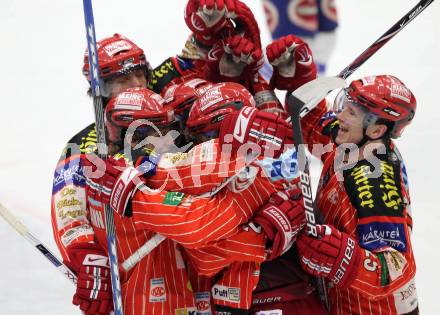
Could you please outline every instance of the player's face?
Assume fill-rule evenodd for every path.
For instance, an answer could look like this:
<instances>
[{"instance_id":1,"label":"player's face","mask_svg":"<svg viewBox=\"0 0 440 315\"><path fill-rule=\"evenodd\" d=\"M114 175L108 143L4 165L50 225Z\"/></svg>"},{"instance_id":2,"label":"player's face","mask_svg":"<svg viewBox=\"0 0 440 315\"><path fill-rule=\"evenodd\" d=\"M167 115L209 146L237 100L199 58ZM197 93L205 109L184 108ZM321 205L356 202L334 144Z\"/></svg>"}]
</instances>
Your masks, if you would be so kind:
<instances>
[{"instance_id":1,"label":"player's face","mask_svg":"<svg viewBox=\"0 0 440 315\"><path fill-rule=\"evenodd\" d=\"M178 134L177 125L173 124L167 126L144 126L136 130L133 136L132 143L132 147L138 146L140 145L151 151L162 152L169 152L175 145L174 141Z\"/></svg>"},{"instance_id":2,"label":"player's face","mask_svg":"<svg viewBox=\"0 0 440 315\"><path fill-rule=\"evenodd\" d=\"M133 71L126 75L120 75L113 79L109 82L110 90L110 97L113 97L129 88L141 88L146 87L147 83L145 76L144 69L138 69Z\"/></svg>"},{"instance_id":3,"label":"player's face","mask_svg":"<svg viewBox=\"0 0 440 315\"><path fill-rule=\"evenodd\" d=\"M357 106L347 101L342 110L336 115L340 123L340 127L335 141L338 145L346 143L353 143L357 144L362 140L364 136L363 131L363 123L366 113L361 109Z\"/></svg>"}]
</instances>

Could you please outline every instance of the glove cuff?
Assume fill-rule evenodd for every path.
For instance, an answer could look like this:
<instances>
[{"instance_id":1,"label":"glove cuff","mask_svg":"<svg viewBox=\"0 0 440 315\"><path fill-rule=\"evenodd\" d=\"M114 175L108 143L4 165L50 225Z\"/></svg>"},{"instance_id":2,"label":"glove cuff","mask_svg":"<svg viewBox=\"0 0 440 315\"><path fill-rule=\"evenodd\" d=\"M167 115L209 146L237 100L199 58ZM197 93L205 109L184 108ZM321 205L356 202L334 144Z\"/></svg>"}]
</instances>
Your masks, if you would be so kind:
<instances>
[{"instance_id":1,"label":"glove cuff","mask_svg":"<svg viewBox=\"0 0 440 315\"><path fill-rule=\"evenodd\" d=\"M355 239L346 234L341 232L345 246L341 247L341 250L339 254L340 259L337 261L340 261L339 266L335 266L335 270L333 274L330 278L334 285L338 286L340 288L344 288L350 286L357 276L359 270L360 258L361 260L360 250L361 250Z\"/></svg>"}]
</instances>

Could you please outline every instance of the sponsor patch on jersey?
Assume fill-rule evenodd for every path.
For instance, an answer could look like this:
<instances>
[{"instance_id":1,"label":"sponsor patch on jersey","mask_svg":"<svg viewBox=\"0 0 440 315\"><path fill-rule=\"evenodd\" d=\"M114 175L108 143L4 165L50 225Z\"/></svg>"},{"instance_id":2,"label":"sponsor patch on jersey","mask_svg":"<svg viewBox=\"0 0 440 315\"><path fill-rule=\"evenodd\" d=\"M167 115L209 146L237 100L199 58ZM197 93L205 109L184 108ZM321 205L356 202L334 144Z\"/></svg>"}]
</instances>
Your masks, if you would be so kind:
<instances>
[{"instance_id":1,"label":"sponsor patch on jersey","mask_svg":"<svg viewBox=\"0 0 440 315\"><path fill-rule=\"evenodd\" d=\"M195 298L197 310L197 315L211 315L210 294L210 292L195 292Z\"/></svg>"},{"instance_id":2,"label":"sponsor patch on jersey","mask_svg":"<svg viewBox=\"0 0 440 315\"><path fill-rule=\"evenodd\" d=\"M409 282L399 289L394 292L394 298L396 310L398 314L405 314L409 313L413 311L417 308L418 304L418 300L416 288L414 278Z\"/></svg>"},{"instance_id":3,"label":"sponsor patch on jersey","mask_svg":"<svg viewBox=\"0 0 440 315\"><path fill-rule=\"evenodd\" d=\"M70 229L65 232L61 237L61 241L65 247L69 246L73 241L81 237L86 237L90 235L94 235L94 233L93 229L90 225L86 224L79 226Z\"/></svg>"},{"instance_id":4,"label":"sponsor patch on jersey","mask_svg":"<svg viewBox=\"0 0 440 315\"><path fill-rule=\"evenodd\" d=\"M403 254L397 251L386 251L388 252L384 252L384 257L388 267L388 270L391 281L393 281L399 277L403 274L403 270L407 263L406 259Z\"/></svg>"},{"instance_id":5,"label":"sponsor patch on jersey","mask_svg":"<svg viewBox=\"0 0 440 315\"><path fill-rule=\"evenodd\" d=\"M159 163L160 166L165 168L169 168L174 166L179 165L185 164L185 160L187 160L189 155L188 153L184 152L178 152L174 153L165 153Z\"/></svg>"},{"instance_id":6,"label":"sponsor patch on jersey","mask_svg":"<svg viewBox=\"0 0 440 315\"><path fill-rule=\"evenodd\" d=\"M164 198L163 203L163 204L168 205L172 205L176 206L180 204L184 198L185 196L185 194L180 192L167 192Z\"/></svg>"},{"instance_id":7,"label":"sponsor patch on jersey","mask_svg":"<svg viewBox=\"0 0 440 315\"><path fill-rule=\"evenodd\" d=\"M214 285L212 288L212 293L213 299L221 300L223 301L235 303L239 303L240 301L240 288L221 286L223 285Z\"/></svg>"},{"instance_id":8,"label":"sponsor patch on jersey","mask_svg":"<svg viewBox=\"0 0 440 315\"><path fill-rule=\"evenodd\" d=\"M180 309L175 309L175 315L199 315L196 308L178 308Z\"/></svg>"},{"instance_id":9,"label":"sponsor patch on jersey","mask_svg":"<svg viewBox=\"0 0 440 315\"><path fill-rule=\"evenodd\" d=\"M166 294L164 278L154 278L150 280L150 286L149 301L152 302L162 302L166 301Z\"/></svg>"},{"instance_id":10,"label":"sponsor patch on jersey","mask_svg":"<svg viewBox=\"0 0 440 315\"><path fill-rule=\"evenodd\" d=\"M57 221L57 225L59 229L61 229L69 225L74 221L87 222L87 216L85 198L85 190L81 188L77 187L73 185L68 185L58 192L54 194L53 199L53 205L55 212Z\"/></svg>"},{"instance_id":11,"label":"sponsor patch on jersey","mask_svg":"<svg viewBox=\"0 0 440 315\"><path fill-rule=\"evenodd\" d=\"M86 179L83 173L83 168L80 164L80 158L77 158L70 161L66 164L56 169L53 182L53 188L52 193L54 194L58 192L62 189L67 185L71 184L75 186L85 187Z\"/></svg>"},{"instance_id":12,"label":"sponsor patch on jersey","mask_svg":"<svg viewBox=\"0 0 440 315\"><path fill-rule=\"evenodd\" d=\"M277 159L269 158L265 158L256 162L263 170L266 176L273 182L278 180L283 179L290 181L298 177L298 168L297 153L295 149L290 149L285 152Z\"/></svg>"},{"instance_id":13,"label":"sponsor patch on jersey","mask_svg":"<svg viewBox=\"0 0 440 315\"><path fill-rule=\"evenodd\" d=\"M395 249L400 252L407 252L407 241L405 233L405 229L404 224L391 222L371 222L366 224L359 224L357 228L357 232L360 246L365 249L372 251L375 251L385 247L391 247Z\"/></svg>"},{"instance_id":14,"label":"sponsor patch on jersey","mask_svg":"<svg viewBox=\"0 0 440 315\"><path fill-rule=\"evenodd\" d=\"M392 163L385 161L379 161L378 167L381 169L375 169L368 161L364 160L359 162L356 166L348 170L344 170L344 186L352 204L357 209L359 218L365 218L374 216L403 217L405 205L401 189L400 166L398 163Z\"/></svg>"}]
</instances>

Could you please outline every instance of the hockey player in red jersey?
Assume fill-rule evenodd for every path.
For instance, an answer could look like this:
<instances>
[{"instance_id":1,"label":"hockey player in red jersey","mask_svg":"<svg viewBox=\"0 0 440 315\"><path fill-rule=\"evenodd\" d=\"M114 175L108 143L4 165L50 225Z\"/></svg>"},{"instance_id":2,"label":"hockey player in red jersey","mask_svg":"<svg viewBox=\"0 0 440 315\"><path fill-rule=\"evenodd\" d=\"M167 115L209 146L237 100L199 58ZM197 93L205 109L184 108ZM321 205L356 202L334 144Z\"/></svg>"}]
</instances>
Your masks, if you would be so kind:
<instances>
[{"instance_id":1,"label":"hockey player in red jersey","mask_svg":"<svg viewBox=\"0 0 440 315\"><path fill-rule=\"evenodd\" d=\"M244 230L238 227L250 220L257 209L261 208L254 220L262 225L266 232L272 227L271 238L274 242L269 257L276 257L290 247L303 223L304 217L302 207L298 207L299 201L295 201L291 207L287 194L273 197L267 206L264 206L272 195L288 187L289 181L295 177L295 162L285 157L284 165L288 169L278 173L272 169L276 159L262 157L260 164L246 165L244 159L236 157L234 153L222 151L221 141L213 140L198 145L188 153L163 154L153 171L148 163L150 177L145 179L147 185L156 189L168 189L173 191L154 191L138 192L133 196L132 209L126 210L126 198L133 193L128 192L136 187L136 183L127 182L124 178L130 178L123 174L135 174L136 170L130 168L118 172L116 167L124 165L111 160L107 162L107 174L103 178L91 180L101 183L111 191L115 187L123 187L109 199L104 199L120 214L129 215L133 214L134 224L141 229L153 230L177 241L185 247L186 257L199 275L213 276L234 261L248 261L254 264L243 264L240 268L224 271L222 278L213 290L213 298L218 298L217 288L228 286L239 287L237 296L228 302L227 298L217 299L223 304L245 309L250 307L251 293L258 280L258 263L265 259L263 235ZM233 83L224 83L215 85L193 104L187 123L187 129L195 136L193 140L201 141L206 140L200 135L219 131L220 123L226 115L237 112L228 122L222 133L230 133L245 110L252 110L253 114L248 119L249 129L243 130L247 139L253 139L269 151L269 146L281 152L283 140L289 139L291 131L289 125L273 114L259 113L251 106L244 107L238 112L243 105L253 105L253 98L243 87ZM278 230L283 235L277 235L276 219L269 220L268 210L285 218L289 231L283 230L279 225ZM261 134L254 139L250 134L250 128L258 128ZM240 273L246 273L243 284L239 286ZM228 283L221 282L225 277L229 278ZM91 189L94 198L99 194ZM277 142L277 146L270 143Z\"/></svg>"},{"instance_id":2,"label":"hockey player in red jersey","mask_svg":"<svg viewBox=\"0 0 440 315\"><path fill-rule=\"evenodd\" d=\"M256 298L257 302L253 309L257 311L268 308L263 307L273 305L278 306L287 304L291 307L284 310L307 310L311 313L316 314L321 314L325 313L321 303L316 297L314 290L308 282L307 277L299 272L300 276L290 277L281 283L277 282L278 285L286 284L287 280L289 290L293 287L299 289L292 294L291 292L283 296L282 303L274 303L280 302L279 298L271 299L272 293L277 294L280 290L276 291L272 291L275 282L271 281L262 285L262 291L270 291L268 292L260 292L259 296L263 298ZM279 58L281 54L286 52L288 48L282 49L283 45L288 47L293 44L297 43L293 48L297 47L300 53L295 54L295 59L291 60L286 59L285 62L277 65L279 68L292 65L296 65L296 71L290 71L291 78L276 77L272 84L281 89L293 89L314 78L316 73L312 58L307 46L299 40L295 42L285 40L273 43L272 48L270 52L268 47L268 55L270 53L272 60ZM280 169L281 164L274 163L267 166L274 167L268 169L270 176L279 176L284 172ZM179 161L184 158L181 154L179 157L170 159L169 163L163 163L172 166L174 162ZM167 178L166 174L162 179L157 171L156 176L159 178L156 184L159 188L163 179ZM292 268L288 267L286 274L292 274ZM206 118L206 123L209 124L209 114ZM172 88L173 93L178 89ZM289 49L290 53L296 49ZM191 177L184 177L191 181ZM175 187L182 187L176 184ZM190 185L194 186L193 181ZM299 273L294 267L295 272ZM289 134L291 132L289 126ZM298 295L298 290L301 291Z\"/></svg>"},{"instance_id":3,"label":"hockey player in red jersey","mask_svg":"<svg viewBox=\"0 0 440 315\"><path fill-rule=\"evenodd\" d=\"M327 279L331 310L331 314L418 314L418 304L415 280L416 267L411 242L412 219L407 177L405 165L392 139L401 136L404 129L413 120L416 109L416 99L410 90L396 77L389 75L377 75L355 80L338 94L334 102L334 112L328 112L324 102L302 120L306 144L336 144L327 148L326 152L320 156L324 164L315 202L324 219L324 225L317 225L319 238L315 239L305 234L300 235L297 244L302 266L307 272Z\"/></svg>"},{"instance_id":4,"label":"hockey player in red jersey","mask_svg":"<svg viewBox=\"0 0 440 315\"><path fill-rule=\"evenodd\" d=\"M261 314L322 315L327 314L327 310L320 299L312 279L301 269L296 251L292 248L286 253L277 259L262 263L259 282L254 292L251 314ZM307 44L302 40L292 35L288 35L272 42L266 49L266 55L273 68L273 74L270 84L272 88L280 90L291 91L316 78L317 72L312 54Z\"/></svg>"},{"instance_id":5,"label":"hockey player in red jersey","mask_svg":"<svg viewBox=\"0 0 440 315\"><path fill-rule=\"evenodd\" d=\"M92 124L72 138L68 144L58 164L55 174L51 207L54 237L65 262L77 273L79 280L73 303L87 314L108 314L112 306L112 299L106 246L107 242L102 242L104 235L104 216L99 210L98 204L86 199L83 162L86 154L95 152L97 140L94 124ZM195 309L195 303L188 279L186 270L181 263L180 253L173 242L166 240L152 257L139 263L137 268L129 273L121 273L123 300L125 314L136 314L140 312L173 314L178 311L189 312ZM130 87L145 87L150 74L149 66L141 49L125 37L117 34L98 42L99 65L102 70L101 74L104 82L105 100ZM136 232L134 225L116 221L118 232L119 256L121 260L127 257L151 236L148 232ZM123 137L115 128L110 128L110 137L117 146ZM159 96L145 89L145 93L153 99L160 100ZM86 54L83 71L88 78L88 62ZM109 117L119 117L117 113L108 111ZM109 148L114 154L119 149L114 145ZM180 277L181 281L178 285L174 283L174 277ZM150 270L150 279L145 278L145 270ZM152 118L144 112L139 118ZM128 242L136 239L135 246ZM91 272L97 273L101 277L95 277ZM97 292L92 285L101 288ZM153 115L157 117L157 107ZM134 103L137 98L131 98Z\"/></svg>"}]
</instances>

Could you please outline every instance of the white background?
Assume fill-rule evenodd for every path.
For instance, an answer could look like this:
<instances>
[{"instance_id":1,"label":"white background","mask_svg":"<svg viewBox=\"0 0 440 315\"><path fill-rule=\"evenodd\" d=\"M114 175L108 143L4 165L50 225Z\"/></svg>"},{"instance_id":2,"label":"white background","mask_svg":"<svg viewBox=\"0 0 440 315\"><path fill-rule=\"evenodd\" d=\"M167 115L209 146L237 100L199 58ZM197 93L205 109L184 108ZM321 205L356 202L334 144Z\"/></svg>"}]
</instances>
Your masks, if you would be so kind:
<instances>
[{"instance_id":1,"label":"white background","mask_svg":"<svg viewBox=\"0 0 440 315\"><path fill-rule=\"evenodd\" d=\"M92 103L85 95L87 84L81 73L83 54L86 44L82 8L82 1L2 0L0 4L0 58L2 73L0 77L0 180L0 202L10 209L48 246L56 251L50 223L50 199L53 170L63 146L68 139L93 120ZM422 314L440 314L440 306L436 301L440 278L438 263L440 256L437 244L440 219L437 202L440 193L437 155L440 132L440 106L438 102L440 62L438 56L440 52L440 4L435 2L356 72L352 78L370 74L394 74L404 81L415 93L419 105L415 120L398 143L407 164L412 194L414 222L413 245L418 266L417 283ZM50 263L4 222L0 219L0 314L79 314L70 303L74 288ZM97 37L101 38L119 32L126 35L143 48L152 65L157 65L168 56L174 55L180 51L189 33L183 21L184 0L143 1L139 0L94 0ZM352 1L338 0L340 23L338 43L330 63L328 74L336 74L411 8L418 1L386 0ZM246 0L260 22L264 42L268 42L260 0Z\"/></svg>"}]
</instances>

